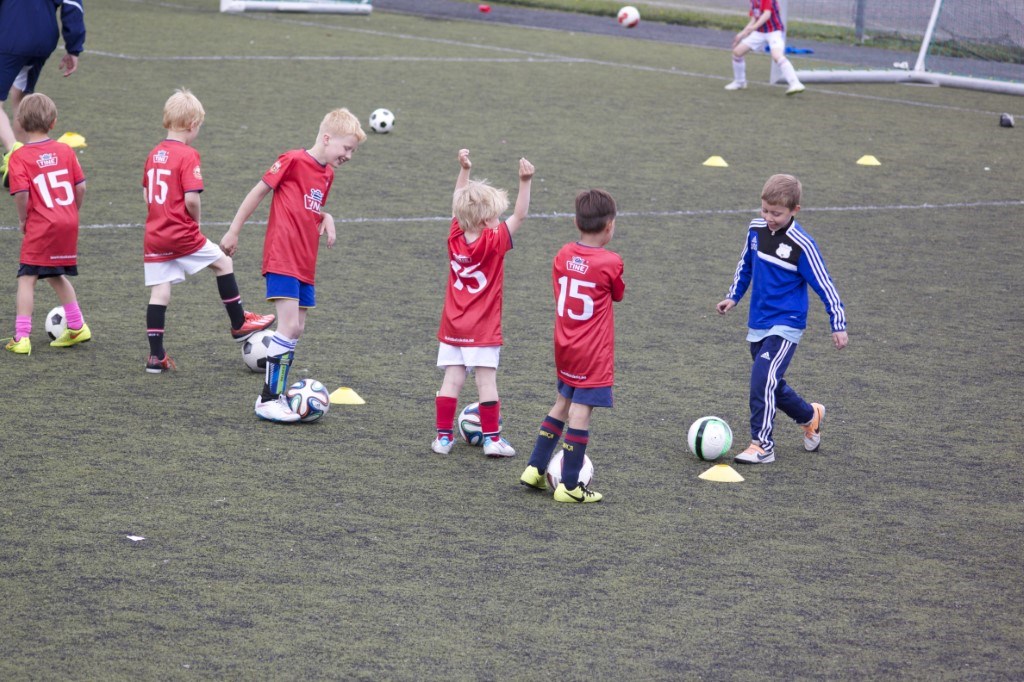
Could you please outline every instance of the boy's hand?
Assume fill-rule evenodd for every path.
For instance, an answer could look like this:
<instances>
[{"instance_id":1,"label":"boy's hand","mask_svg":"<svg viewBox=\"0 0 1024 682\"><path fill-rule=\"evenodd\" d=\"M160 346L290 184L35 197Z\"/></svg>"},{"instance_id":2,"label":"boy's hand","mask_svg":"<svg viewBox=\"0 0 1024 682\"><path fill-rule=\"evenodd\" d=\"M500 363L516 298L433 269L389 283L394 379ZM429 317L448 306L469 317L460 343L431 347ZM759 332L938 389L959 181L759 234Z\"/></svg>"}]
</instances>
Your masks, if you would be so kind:
<instances>
[{"instance_id":1,"label":"boy's hand","mask_svg":"<svg viewBox=\"0 0 1024 682\"><path fill-rule=\"evenodd\" d=\"M329 249L332 248L336 240L336 230L333 218L330 214L324 212L319 228L319 233L322 237L326 231L327 237L326 245Z\"/></svg>"},{"instance_id":2,"label":"boy's hand","mask_svg":"<svg viewBox=\"0 0 1024 682\"><path fill-rule=\"evenodd\" d=\"M461 168L468 170L472 168L472 164L469 158L470 151L467 149L460 149L458 154L458 158Z\"/></svg>"},{"instance_id":3,"label":"boy's hand","mask_svg":"<svg viewBox=\"0 0 1024 682\"><path fill-rule=\"evenodd\" d=\"M723 315L733 308L737 304L731 299L726 299L721 301L716 305L716 309L719 314Z\"/></svg>"},{"instance_id":4,"label":"boy's hand","mask_svg":"<svg viewBox=\"0 0 1024 682\"><path fill-rule=\"evenodd\" d=\"M836 349L841 350L848 345L848 335L846 331L838 331L832 333L833 342Z\"/></svg>"},{"instance_id":5,"label":"boy's hand","mask_svg":"<svg viewBox=\"0 0 1024 682\"><path fill-rule=\"evenodd\" d=\"M530 163L526 158L521 158L519 162L519 177L521 181L526 181L531 180L535 172L535 169L532 163Z\"/></svg>"},{"instance_id":6,"label":"boy's hand","mask_svg":"<svg viewBox=\"0 0 1024 682\"><path fill-rule=\"evenodd\" d=\"M237 249L238 240L238 236L229 231L221 238L219 245L222 251L229 256L234 256Z\"/></svg>"}]
</instances>

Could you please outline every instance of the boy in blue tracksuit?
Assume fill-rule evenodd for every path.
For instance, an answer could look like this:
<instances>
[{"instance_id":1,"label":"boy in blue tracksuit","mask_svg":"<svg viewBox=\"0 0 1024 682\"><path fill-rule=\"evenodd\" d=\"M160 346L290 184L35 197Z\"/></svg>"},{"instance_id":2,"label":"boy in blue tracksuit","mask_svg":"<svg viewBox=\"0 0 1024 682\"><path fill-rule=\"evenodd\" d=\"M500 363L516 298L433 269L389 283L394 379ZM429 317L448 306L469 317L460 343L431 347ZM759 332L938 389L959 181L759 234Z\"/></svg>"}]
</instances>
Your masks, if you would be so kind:
<instances>
[{"instance_id":1,"label":"boy in blue tracksuit","mask_svg":"<svg viewBox=\"0 0 1024 682\"><path fill-rule=\"evenodd\" d=\"M747 336L753 362L750 385L751 444L733 460L742 464L771 463L775 458L772 430L776 410L780 409L803 428L805 450L816 451L820 444L820 431L826 408L820 403L807 403L783 378L806 326L809 285L822 300L829 315L834 347L842 350L848 343L844 307L815 242L794 218L799 210L802 188L798 179L790 175L778 174L769 178L762 191L761 218L751 220L744 248L726 299L716 305L717 310L722 316L738 304L748 287L752 287Z\"/></svg>"},{"instance_id":2,"label":"boy in blue tracksuit","mask_svg":"<svg viewBox=\"0 0 1024 682\"><path fill-rule=\"evenodd\" d=\"M18 106L23 96L34 92L36 83L46 61L57 46L59 37L62 32L66 51L60 62L60 68L65 77L77 70L78 56L84 48L85 30L83 0L0 0L0 141L6 151L0 163L3 184L7 186L7 163L11 152L25 140L12 128L11 120L16 120ZM3 105L10 94L12 109L9 119ZM60 11L60 28L56 15Z\"/></svg>"}]
</instances>

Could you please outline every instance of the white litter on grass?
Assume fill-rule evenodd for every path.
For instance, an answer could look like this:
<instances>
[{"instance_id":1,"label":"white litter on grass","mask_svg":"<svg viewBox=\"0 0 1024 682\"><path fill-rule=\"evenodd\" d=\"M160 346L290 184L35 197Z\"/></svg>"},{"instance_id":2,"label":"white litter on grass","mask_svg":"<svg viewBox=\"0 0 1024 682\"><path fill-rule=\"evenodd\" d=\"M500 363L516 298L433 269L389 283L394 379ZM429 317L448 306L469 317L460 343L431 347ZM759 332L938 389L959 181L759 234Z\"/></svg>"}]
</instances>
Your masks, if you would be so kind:
<instances>
[{"instance_id":1,"label":"white litter on grass","mask_svg":"<svg viewBox=\"0 0 1024 682\"><path fill-rule=\"evenodd\" d=\"M127 539L128 539L134 542L137 542L145 540L146 538L142 536L130 535L126 535Z\"/></svg>"}]
</instances>

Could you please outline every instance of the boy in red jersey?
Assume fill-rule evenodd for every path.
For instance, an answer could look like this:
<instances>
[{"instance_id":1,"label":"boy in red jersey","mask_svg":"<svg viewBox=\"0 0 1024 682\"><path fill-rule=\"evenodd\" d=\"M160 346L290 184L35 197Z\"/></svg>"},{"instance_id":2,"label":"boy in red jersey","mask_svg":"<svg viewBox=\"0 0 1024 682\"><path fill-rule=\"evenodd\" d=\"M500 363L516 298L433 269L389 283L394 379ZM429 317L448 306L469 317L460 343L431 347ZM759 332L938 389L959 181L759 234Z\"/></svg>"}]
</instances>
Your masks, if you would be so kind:
<instances>
[{"instance_id":1,"label":"boy in red jersey","mask_svg":"<svg viewBox=\"0 0 1024 682\"><path fill-rule=\"evenodd\" d=\"M805 86L799 81L793 66L786 56L785 29L779 9L778 0L749 0L751 9L749 13L750 19L747 25L734 36L732 47L732 61L734 80L725 86L725 90L738 90L747 88L745 55L752 50L760 53L767 44L771 57L779 67L782 75L788 83L787 96L804 92Z\"/></svg>"},{"instance_id":2,"label":"boy in red jersey","mask_svg":"<svg viewBox=\"0 0 1024 682\"><path fill-rule=\"evenodd\" d=\"M500 216L508 207L507 193L482 181L470 181L469 149L461 149L458 155L460 169L453 197L453 217L448 238L449 274L444 305L438 335L440 343L437 363L446 373L435 399L436 437L430 448L438 454L450 454L454 441L454 421L457 401L469 369L474 371L480 404L479 408L484 454L490 457L512 457L516 452L500 434L500 405L496 382L496 374L502 342L501 321L505 254L512 248L512 237L527 218L534 167L525 157L519 161L519 189L513 213L505 222Z\"/></svg>"},{"instance_id":3,"label":"boy in red jersey","mask_svg":"<svg viewBox=\"0 0 1024 682\"><path fill-rule=\"evenodd\" d=\"M520 478L521 484L546 491L545 471L565 428L562 477L553 497L557 502L588 503L601 501L603 495L590 489L579 480L589 439L589 427L593 407L613 407L614 361L614 318L613 303L624 299L623 261L619 255L604 248L614 236L616 208L615 200L604 190L593 189L577 194L575 224L580 234L580 240L564 245L553 261L553 281L556 310L554 339L558 394L555 403L542 423L529 463Z\"/></svg>"},{"instance_id":4,"label":"boy in red jersey","mask_svg":"<svg viewBox=\"0 0 1024 682\"><path fill-rule=\"evenodd\" d=\"M148 207L144 241L145 284L152 289L147 311L147 329L150 351L146 365L146 372L159 373L176 367L163 345L166 316L172 285L185 281L186 277L208 267L215 272L218 291L230 319L232 335L239 343L256 331L269 327L275 319L274 315L259 315L244 310L230 257L200 231L200 194L204 189L199 154L191 145L197 137L206 114L199 100L189 90L179 89L166 101L163 112L163 126L168 132L167 137L150 152L145 165L142 184L144 197Z\"/></svg>"},{"instance_id":5,"label":"boy in red jersey","mask_svg":"<svg viewBox=\"0 0 1024 682\"><path fill-rule=\"evenodd\" d=\"M348 109L340 108L329 112L321 123L314 145L309 149L297 149L282 154L244 199L219 245L229 256L235 253L241 228L266 195L273 191L264 245L262 271L266 281L267 299L275 301L278 323L268 353L264 387L255 404L255 414L263 420L284 423L299 421L299 416L290 409L283 395L297 342L304 330L308 309L315 307L315 274L320 236L326 234L328 248L333 247L337 236L332 215L322 210L333 182L335 170L348 161L366 136L358 120Z\"/></svg>"},{"instance_id":6,"label":"boy in red jersey","mask_svg":"<svg viewBox=\"0 0 1024 682\"><path fill-rule=\"evenodd\" d=\"M91 340L91 331L83 319L74 290L68 278L77 275L77 241L79 226L79 211L86 189L85 177L74 151L67 145L50 139L49 134L57 121L57 107L48 96L37 93L24 97L18 109L17 122L27 135L26 143L11 154L9 165L10 192L16 204L21 230L24 236L20 253L16 305L15 336L4 346L8 351L27 355L31 353L30 338L35 284L38 279L45 279L52 286L65 310L67 329L49 345L56 347L67 347Z\"/></svg>"}]
</instances>

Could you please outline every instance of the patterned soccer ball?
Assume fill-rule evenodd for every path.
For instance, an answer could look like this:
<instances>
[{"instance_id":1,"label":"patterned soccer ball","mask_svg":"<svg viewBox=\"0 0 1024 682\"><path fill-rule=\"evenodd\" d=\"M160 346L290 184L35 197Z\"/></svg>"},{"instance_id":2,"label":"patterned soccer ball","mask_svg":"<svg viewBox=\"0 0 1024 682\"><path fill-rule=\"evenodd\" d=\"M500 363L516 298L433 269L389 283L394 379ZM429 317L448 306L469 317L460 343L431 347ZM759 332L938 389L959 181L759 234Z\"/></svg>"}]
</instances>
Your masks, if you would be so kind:
<instances>
[{"instance_id":1,"label":"patterned soccer ball","mask_svg":"<svg viewBox=\"0 0 1024 682\"><path fill-rule=\"evenodd\" d=\"M545 474L549 485L553 491L557 488L562 479L563 459L564 450L559 449L550 460ZM592 462L588 456L584 454L584 462L580 472L579 479L584 486L589 486L594 476L594 467Z\"/></svg>"},{"instance_id":2,"label":"patterned soccer ball","mask_svg":"<svg viewBox=\"0 0 1024 682\"><path fill-rule=\"evenodd\" d=\"M459 434L469 445L476 446L482 446L483 442L483 435L480 422L479 407L479 403L475 402L465 406L458 416L457 421L457 426Z\"/></svg>"},{"instance_id":3,"label":"patterned soccer ball","mask_svg":"<svg viewBox=\"0 0 1024 682\"><path fill-rule=\"evenodd\" d=\"M618 23L624 27L631 28L637 26L640 20L640 14L636 7L630 6L624 6L618 11L617 18Z\"/></svg>"},{"instance_id":4,"label":"patterned soccer ball","mask_svg":"<svg viewBox=\"0 0 1024 682\"><path fill-rule=\"evenodd\" d=\"M242 358L248 368L254 372L264 372L266 367L266 359L268 355L268 351L273 337L273 332L266 330L260 330L249 336L242 344Z\"/></svg>"},{"instance_id":5,"label":"patterned soccer ball","mask_svg":"<svg viewBox=\"0 0 1024 682\"><path fill-rule=\"evenodd\" d=\"M62 335L67 328L67 322L63 306L56 306L47 313L45 325L46 333L51 340L55 340Z\"/></svg>"},{"instance_id":6,"label":"patterned soccer ball","mask_svg":"<svg viewBox=\"0 0 1024 682\"><path fill-rule=\"evenodd\" d=\"M285 392L286 399L293 412L299 415L302 422L312 422L318 420L328 412L330 404L330 395L324 385L315 379L304 379L291 385Z\"/></svg>"},{"instance_id":7,"label":"patterned soccer ball","mask_svg":"<svg viewBox=\"0 0 1024 682\"><path fill-rule=\"evenodd\" d=\"M724 454L730 449L732 442L732 432L728 424L722 419L715 416L705 416L695 421L690 427L688 433L688 445L691 451L700 459L706 461L714 461Z\"/></svg>"},{"instance_id":8,"label":"patterned soccer ball","mask_svg":"<svg viewBox=\"0 0 1024 682\"><path fill-rule=\"evenodd\" d=\"M383 108L379 108L372 112L369 118L369 123L370 127L374 132L382 134L388 133L393 129L395 121L395 116L390 110Z\"/></svg>"}]
</instances>

